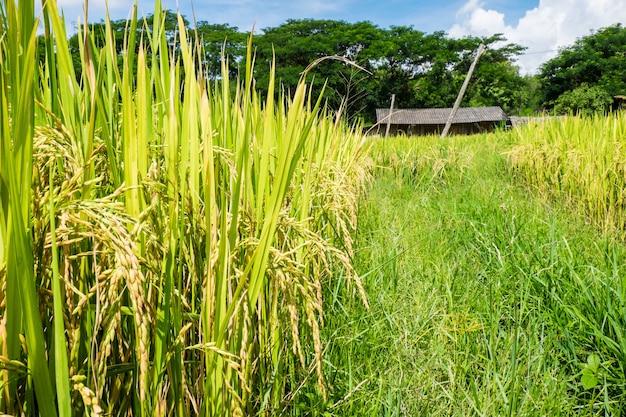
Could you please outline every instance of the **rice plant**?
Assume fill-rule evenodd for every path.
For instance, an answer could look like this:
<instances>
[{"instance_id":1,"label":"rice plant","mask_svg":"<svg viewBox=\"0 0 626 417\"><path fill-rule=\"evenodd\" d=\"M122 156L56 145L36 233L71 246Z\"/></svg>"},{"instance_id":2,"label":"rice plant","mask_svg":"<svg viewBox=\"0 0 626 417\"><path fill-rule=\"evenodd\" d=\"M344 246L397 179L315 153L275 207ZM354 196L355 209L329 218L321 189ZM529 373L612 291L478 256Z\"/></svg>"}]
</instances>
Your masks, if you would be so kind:
<instances>
[{"instance_id":1,"label":"rice plant","mask_svg":"<svg viewBox=\"0 0 626 417\"><path fill-rule=\"evenodd\" d=\"M367 303L359 278L351 265L358 196L370 174L364 140L310 96L305 77L290 97L271 79L269 96L260 98L254 88L252 41L240 80L229 81L225 62L222 80L206 80L198 60L199 47L190 40L180 16L176 45L167 44L161 3L156 0L152 27L139 19L134 6L123 54L119 56L109 27L104 47L97 47L88 23L77 26L82 40L79 72L68 51L65 24L52 0L43 6L45 61L38 69L34 63L36 26L33 0L8 0L0 12L0 81L2 144L0 159L0 317L0 412L21 415L272 415L292 408L302 382L314 378L321 403L327 400L320 329L323 324L323 285L347 285ZM137 25L144 26L142 39L133 39Z\"/></svg>"},{"instance_id":2,"label":"rice plant","mask_svg":"<svg viewBox=\"0 0 626 417\"><path fill-rule=\"evenodd\" d=\"M623 408L626 401L624 397L626 340L623 336L625 300L624 295L623 248L615 243L587 242L589 252L599 253L600 263L592 265L579 265L583 255L572 251L568 242L563 241L565 249L557 256L553 252L550 257L551 266L534 277L534 285L552 311L552 321L565 330L559 347L567 361L575 363L580 373L582 387L575 390L587 404L580 407L588 412L614 414ZM540 124L527 126L519 130L518 142L508 154L512 172L529 187L543 194L552 202L568 208L573 215L604 234L609 241L624 242L626 222L625 208L626 166L623 151L626 140L626 121L621 112L604 116L576 117L548 120Z\"/></svg>"},{"instance_id":3,"label":"rice plant","mask_svg":"<svg viewBox=\"0 0 626 417\"><path fill-rule=\"evenodd\" d=\"M564 118L547 119L540 124L531 124L520 127L518 144L510 151L509 156L513 169L530 185L545 194L565 201L575 210L606 232L616 232L623 236L626 225L626 219L624 215L626 182L626 161L623 150L626 143L626 120L621 112L605 116L581 117L572 116Z\"/></svg>"}]
</instances>

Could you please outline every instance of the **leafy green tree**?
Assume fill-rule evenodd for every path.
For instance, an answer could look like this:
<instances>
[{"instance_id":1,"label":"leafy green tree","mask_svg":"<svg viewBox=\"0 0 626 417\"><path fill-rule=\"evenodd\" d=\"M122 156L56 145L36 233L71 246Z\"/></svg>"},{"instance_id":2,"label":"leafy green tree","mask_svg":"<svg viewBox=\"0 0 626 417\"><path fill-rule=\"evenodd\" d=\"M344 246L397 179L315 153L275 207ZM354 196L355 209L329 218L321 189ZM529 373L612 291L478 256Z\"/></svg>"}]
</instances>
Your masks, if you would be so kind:
<instances>
[{"instance_id":1,"label":"leafy green tree","mask_svg":"<svg viewBox=\"0 0 626 417\"><path fill-rule=\"evenodd\" d=\"M392 94L395 98L396 108L421 107L448 107L452 106L480 43L486 44L487 48L477 67L463 104L475 106L499 105L509 112L519 113L523 102L530 103L528 81L521 77L512 61L524 48L514 44L507 44L502 34L486 38L470 37L452 40L442 31L427 34L409 26L393 26L385 30L369 22L351 23L333 20L302 19L288 21L276 27L265 28L262 34L254 36L256 87L264 91L268 86L270 63L275 63L277 78L287 92L294 87L307 68L314 63L307 76L315 94L324 91L324 98L329 106L351 119L358 118L368 123L374 121L376 108L389 106ZM214 24L204 21L193 24L183 17L190 41L200 52L199 63L207 79L223 77L221 67L222 56L226 57L228 76L234 79L245 59L248 34L226 24ZM137 28L134 35L135 45L125 45L130 38L125 20L111 21L110 26L120 64L126 47L137 48L142 39L149 52L148 38L152 30L154 15L149 15ZM166 38L172 53L177 53L178 19L174 12L164 11ZM104 45L107 27L103 21L89 26L94 36L92 49L96 50ZM75 59L79 59L81 44L78 34L70 38L70 48ZM360 68L347 64L346 59L356 63ZM334 56L341 59L327 59Z\"/></svg>"},{"instance_id":2,"label":"leafy green tree","mask_svg":"<svg viewBox=\"0 0 626 417\"><path fill-rule=\"evenodd\" d=\"M607 93L605 89L597 85L594 86L584 83L573 90L564 92L555 101L554 109L557 114L580 114L588 116L597 113L605 112L613 102L612 96Z\"/></svg>"},{"instance_id":3,"label":"leafy green tree","mask_svg":"<svg viewBox=\"0 0 626 417\"><path fill-rule=\"evenodd\" d=\"M201 51L201 64L206 76L210 78L221 77L221 64L222 54L227 58L229 77L237 76L238 65L243 60L248 34L240 33L236 27L232 27L226 24L211 24L205 21L200 21L193 25L183 15L183 24L188 31L189 41ZM114 40L116 52L119 58L118 65L122 65L122 57L127 46L129 37L127 21L123 19L110 21L111 36ZM179 24L177 14L169 10L165 10L162 17L164 22L163 28L165 32L167 42L174 53L178 52ZM154 15L150 13L137 27L134 39L135 43L134 48L138 48L141 41L149 54L150 52L150 39L154 23ZM105 45L107 25L102 21L89 24L89 30L94 36L93 49L99 49ZM78 33L72 36L69 41L70 50L76 63L79 63L81 40ZM76 70L80 69L80 65L75 65Z\"/></svg>"},{"instance_id":4,"label":"leafy green tree","mask_svg":"<svg viewBox=\"0 0 626 417\"><path fill-rule=\"evenodd\" d=\"M202 65L207 77L214 79L222 76L222 58L225 58L228 68L229 77L233 78L237 76L240 63L243 62L247 40L249 35L239 32L237 27L232 27L227 24L211 24L205 21L199 21L192 33L198 40L201 47Z\"/></svg>"},{"instance_id":5,"label":"leafy green tree","mask_svg":"<svg viewBox=\"0 0 626 417\"><path fill-rule=\"evenodd\" d=\"M511 112L518 108L521 95L527 84L519 74L518 68L513 64L513 60L524 48L515 44L505 44L506 39L500 34L485 38L471 37L460 39L448 39L443 31L424 36L423 42L414 47L419 48L421 59L410 75L415 81L413 102L419 107L448 107L452 106L465 79L470 66L475 57L475 53L481 43L486 45L486 49L479 61L463 101L463 105L478 106L501 106L506 112Z\"/></svg>"},{"instance_id":6,"label":"leafy green tree","mask_svg":"<svg viewBox=\"0 0 626 417\"><path fill-rule=\"evenodd\" d=\"M436 32L431 35L427 36L424 43L423 60L420 70L416 75L417 81L416 93L419 107L452 107L473 58L473 53L479 43L473 42L468 38L460 40L449 39L444 32Z\"/></svg>"},{"instance_id":7,"label":"leafy green tree","mask_svg":"<svg viewBox=\"0 0 626 417\"><path fill-rule=\"evenodd\" d=\"M266 28L260 36L255 37L256 53L256 76L259 87L266 88L268 84L270 63L275 61L277 78L287 90L295 86L307 67L317 63L309 72L309 80L315 92L320 92L324 86L324 97L331 108L338 110L348 105L354 110L352 114L356 113L370 99L368 74L340 60L324 58L336 56L353 61L369 71L373 68L371 64L376 58L376 48L383 44L380 34L380 29L368 22L363 22L352 24L341 21L328 20L304 19L302 20L289 20L276 28Z\"/></svg>"},{"instance_id":8,"label":"leafy green tree","mask_svg":"<svg viewBox=\"0 0 626 417\"><path fill-rule=\"evenodd\" d=\"M523 94L527 87L526 81L519 75L519 71L512 61L518 54L522 52L525 48L515 44L503 44L506 40L501 33L491 37L480 39L480 42L486 45L486 50L479 60L475 73L472 77L465 101L469 106L501 106L505 112L512 114L519 113L520 102ZM479 39L472 39L473 43ZM465 69L466 61L462 68Z\"/></svg>"},{"instance_id":9,"label":"leafy green tree","mask_svg":"<svg viewBox=\"0 0 626 417\"><path fill-rule=\"evenodd\" d=\"M531 116L543 110L542 109L538 91L540 87L540 82L538 76L534 75L527 75L523 77L523 83L521 92L519 96L519 101L517 111L513 110L508 114L512 115L516 114L522 116Z\"/></svg>"},{"instance_id":10,"label":"leafy green tree","mask_svg":"<svg viewBox=\"0 0 626 417\"><path fill-rule=\"evenodd\" d=\"M88 29L91 34L91 50L95 51L99 50L107 45L106 38L110 35L113 40L113 44L118 58L117 62L120 70L123 64L123 56L127 48L138 49L141 41L149 54L150 52L150 39L154 21L154 15L150 14L142 21L137 26L134 36L134 45L127 45L132 38L127 20L123 19L114 20L109 22L110 34L107 34L107 24L103 21L88 24ZM176 13L166 10L163 15L165 32L167 41L170 45L174 45L178 34L178 19ZM73 58L74 66L77 76L80 80L81 75L80 56L83 39L80 33L76 33L68 39L69 48ZM189 24L188 20L183 17L183 21L185 25ZM130 73L136 73L136 70Z\"/></svg>"},{"instance_id":11,"label":"leafy green tree","mask_svg":"<svg viewBox=\"0 0 626 417\"><path fill-rule=\"evenodd\" d=\"M448 48L449 44L444 32L438 32L428 35L411 27L401 26L395 26L384 32L390 46L383 57L376 75L381 81L379 96L381 102L386 102L392 94L396 94L396 106L400 108L423 107L425 103L439 99L445 92L438 90L440 86L446 84L445 78L449 74L446 68L446 63L453 54L449 54ZM432 76L427 80L423 79L423 75L428 73Z\"/></svg>"},{"instance_id":12,"label":"leafy green tree","mask_svg":"<svg viewBox=\"0 0 626 417\"><path fill-rule=\"evenodd\" d=\"M542 104L547 107L556 109L557 101L563 94L569 92L570 96L563 99L562 102L569 102L572 98L572 92L586 84L588 85L573 96L588 95L590 86L602 90L611 97L626 92L626 42L626 29L620 24L616 24L579 39L571 46L561 50L556 57L548 61L541 66L539 76L541 84L540 95ZM561 105L558 109L566 108Z\"/></svg>"}]
</instances>

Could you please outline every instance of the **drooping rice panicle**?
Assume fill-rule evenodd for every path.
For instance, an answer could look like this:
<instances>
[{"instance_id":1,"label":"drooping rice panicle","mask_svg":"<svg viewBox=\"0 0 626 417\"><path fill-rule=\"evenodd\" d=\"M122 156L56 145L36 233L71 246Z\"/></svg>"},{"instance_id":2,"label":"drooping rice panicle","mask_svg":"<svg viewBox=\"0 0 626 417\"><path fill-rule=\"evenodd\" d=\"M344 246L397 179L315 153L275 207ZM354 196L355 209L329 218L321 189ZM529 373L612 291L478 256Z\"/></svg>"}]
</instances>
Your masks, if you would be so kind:
<instances>
[{"instance_id":1,"label":"drooping rice panicle","mask_svg":"<svg viewBox=\"0 0 626 417\"><path fill-rule=\"evenodd\" d=\"M226 63L221 80L206 80L199 60L200 48L180 15L174 40L165 29L166 14L157 0L151 24L138 18L135 4L121 55L108 18L98 44L92 27L78 24L80 62L71 60L65 25L53 0L43 8L45 58L38 73L34 64L35 26L32 0L16 3L10 0L0 16L2 75L0 81L2 140L0 163L0 283L6 290L0 302L0 357L6 364L1 371L0 412L51 415L85 414L102 415L270 415L289 405L293 384L314 375L321 399L325 397L320 330L323 323L322 287L333 282L338 271L363 291L351 262L357 198L368 176L363 137L323 110L320 100L312 99L304 77L292 96L280 91L272 75L270 94L263 99L254 89L252 39L241 80L229 80Z\"/></svg>"}]
</instances>

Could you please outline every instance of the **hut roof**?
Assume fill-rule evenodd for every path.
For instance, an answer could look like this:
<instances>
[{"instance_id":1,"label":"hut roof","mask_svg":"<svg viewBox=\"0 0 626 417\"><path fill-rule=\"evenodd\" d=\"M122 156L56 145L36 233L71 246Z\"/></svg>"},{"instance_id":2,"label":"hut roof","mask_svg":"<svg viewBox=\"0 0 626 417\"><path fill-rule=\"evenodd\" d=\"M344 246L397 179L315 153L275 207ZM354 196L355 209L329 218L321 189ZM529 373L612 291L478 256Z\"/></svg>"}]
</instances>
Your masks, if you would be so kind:
<instances>
[{"instance_id":1,"label":"hut roof","mask_svg":"<svg viewBox=\"0 0 626 417\"><path fill-rule=\"evenodd\" d=\"M450 108L425 108L423 109L401 109L393 110L390 123L396 125L441 125L445 124L452 109ZM459 108L453 121L454 124L463 123L496 122L501 121L505 121L509 118L500 107L494 106L492 107L481 107ZM387 117L389 114L389 109L376 109L377 122L384 124L387 123Z\"/></svg>"}]
</instances>

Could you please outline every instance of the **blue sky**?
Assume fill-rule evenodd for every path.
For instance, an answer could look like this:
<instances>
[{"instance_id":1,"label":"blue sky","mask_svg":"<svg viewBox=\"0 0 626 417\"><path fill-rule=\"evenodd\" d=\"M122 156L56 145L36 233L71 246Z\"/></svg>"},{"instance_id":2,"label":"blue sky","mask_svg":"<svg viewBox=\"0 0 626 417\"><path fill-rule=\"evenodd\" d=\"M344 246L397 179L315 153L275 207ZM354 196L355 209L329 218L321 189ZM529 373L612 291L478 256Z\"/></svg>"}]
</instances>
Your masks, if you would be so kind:
<instances>
[{"instance_id":1,"label":"blue sky","mask_svg":"<svg viewBox=\"0 0 626 417\"><path fill-rule=\"evenodd\" d=\"M195 0L193 2L196 18L214 23L228 23L242 30L249 30L255 22L257 29L279 25L288 19L313 18L344 20L349 22L370 21L382 27L388 27L392 25L412 25L417 29L428 33L440 30L446 30L454 24L456 13L468 2L463 0L428 1L393 0L378 1L370 0L313 0L301 1L271 0ZM486 7L493 7L506 13L507 20L513 21L522 17L526 10L536 7L540 1L522 0L512 1L495 0L483 2ZM132 1L109 0L109 10L113 19L126 18ZM59 4L64 5L69 20L75 21L77 16L82 15L82 0L58 0ZM186 17L192 15L192 0L161 0L167 8L175 10L179 8ZM103 18L104 0L90 0L90 20L97 20ZM139 0L139 10L147 14L152 12L154 5L153 1Z\"/></svg>"},{"instance_id":2,"label":"blue sky","mask_svg":"<svg viewBox=\"0 0 626 417\"><path fill-rule=\"evenodd\" d=\"M626 24L626 0L442 0L436 1L382 0L264 0L194 0L193 6L197 20L204 20L213 23L227 23L244 31L250 30L255 22L257 30L277 26L289 19L313 18L343 20L350 22L369 21L381 27L388 27L392 25L412 25L415 29L428 33L440 30L446 31L451 37L476 36L488 36L502 32L509 41L528 47L527 53L517 61L522 73L534 73L541 63L554 56L559 47L570 45L577 39L603 27L618 23ZM57 0L65 12L69 25L82 15L82 0ZM113 19L126 18L133 0L108 0L109 11ZM90 0L89 5L89 21L98 21L104 17L105 0ZM167 8L179 10L188 17L192 17L191 0L163 0ZM154 5L153 1L139 0L139 13L148 14L152 12Z\"/></svg>"}]
</instances>

